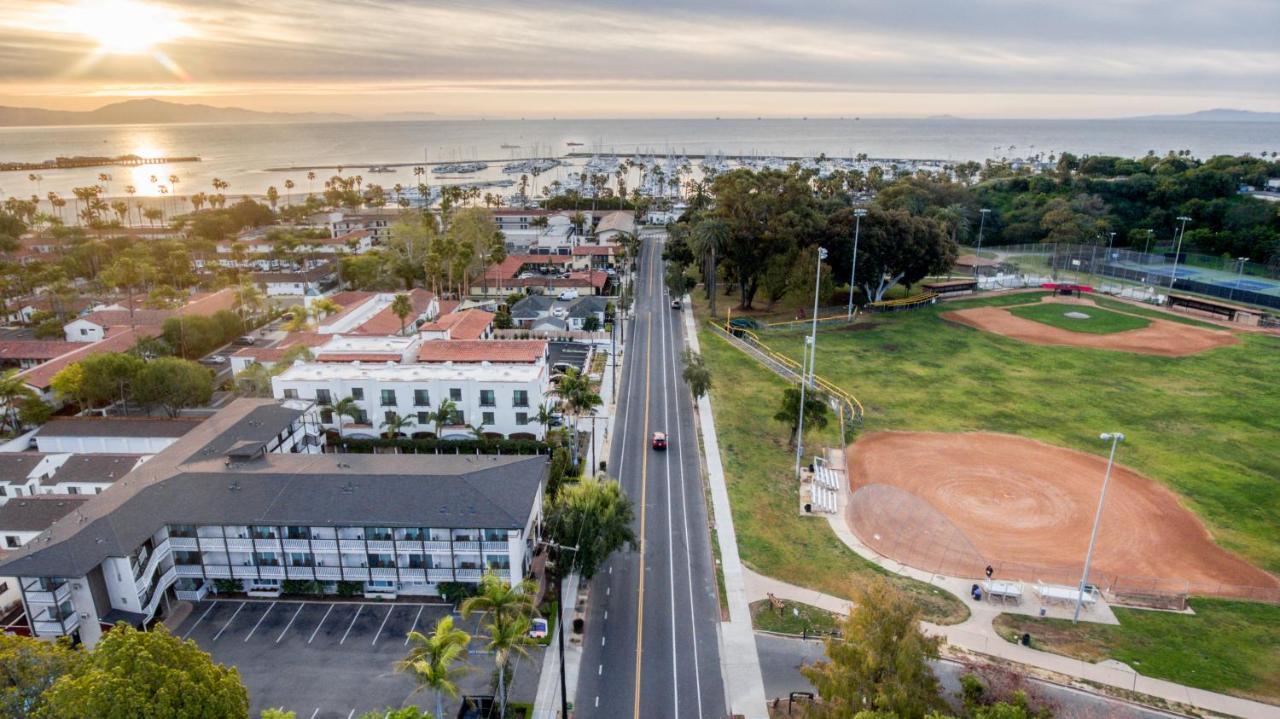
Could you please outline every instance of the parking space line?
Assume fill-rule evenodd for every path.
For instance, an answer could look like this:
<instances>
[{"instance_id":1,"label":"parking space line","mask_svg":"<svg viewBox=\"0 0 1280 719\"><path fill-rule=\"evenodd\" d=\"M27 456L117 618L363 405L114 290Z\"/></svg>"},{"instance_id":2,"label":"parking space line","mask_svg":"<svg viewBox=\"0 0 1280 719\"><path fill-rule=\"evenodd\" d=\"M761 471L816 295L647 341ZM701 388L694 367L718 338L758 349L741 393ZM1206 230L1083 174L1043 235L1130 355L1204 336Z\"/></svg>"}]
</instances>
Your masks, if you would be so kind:
<instances>
[{"instance_id":1,"label":"parking space line","mask_svg":"<svg viewBox=\"0 0 1280 719\"><path fill-rule=\"evenodd\" d=\"M311 719L315 719L315 718L318 714L321 708L317 707L313 712L313 713L310 718Z\"/></svg>"},{"instance_id":2,"label":"parking space line","mask_svg":"<svg viewBox=\"0 0 1280 719\"><path fill-rule=\"evenodd\" d=\"M352 708L348 715L347 719L352 719L352 716L353 718L355 712L355 708Z\"/></svg>"},{"instance_id":3,"label":"parking space line","mask_svg":"<svg viewBox=\"0 0 1280 719\"><path fill-rule=\"evenodd\" d=\"M332 610L335 605L330 604L328 609L323 616L321 622L317 626L308 640L308 644L312 643L315 637Z\"/></svg>"},{"instance_id":4,"label":"parking space line","mask_svg":"<svg viewBox=\"0 0 1280 719\"><path fill-rule=\"evenodd\" d=\"M410 630L406 633L406 637L404 641L404 646L407 646L409 642L410 636L416 629L417 624L424 609L425 609L425 605L420 605L419 609L411 626Z\"/></svg>"},{"instance_id":5,"label":"parking space line","mask_svg":"<svg viewBox=\"0 0 1280 719\"><path fill-rule=\"evenodd\" d=\"M378 629L378 630L373 639L371 645L376 646L379 636L380 638L381 633L395 608L394 604L393 606L389 607L387 613Z\"/></svg>"},{"instance_id":6,"label":"parking space line","mask_svg":"<svg viewBox=\"0 0 1280 719\"><path fill-rule=\"evenodd\" d=\"M245 606L246 602L241 602L232 615L220 630L215 635L212 640L216 642L218 639L230 625L241 610Z\"/></svg>"},{"instance_id":7,"label":"parking space line","mask_svg":"<svg viewBox=\"0 0 1280 719\"><path fill-rule=\"evenodd\" d=\"M298 615L307 604L304 602L300 602L297 610L286 625L275 642L278 644L283 638Z\"/></svg>"},{"instance_id":8,"label":"parking space line","mask_svg":"<svg viewBox=\"0 0 1280 719\"><path fill-rule=\"evenodd\" d=\"M182 637L183 640L187 639L190 635L203 620L214 608L219 603L216 599L186 632Z\"/></svg>"},{"instance_id":9,"label":"parking space line","mask_svg":"<svg viewBox=\"0 0 1280 719\"><path fill-rule=\"evenodd\" d=\"M273 601L268 607L267 609L255 624L251 631L246 636L243 641L247 643L265 618L277 603Z\"/></svg>"},{"instance_id":10,"label":"parking space line","mask_svg":"<svg viewBox=\"0 0 1280 719\"><path fill-rule=\"evenodd\" d=\"M357 606L357 611L339 643L341 645L345 643L345 641L359 616L362 610L364 605L362 604Z\"/></svg>"}]
</instances>

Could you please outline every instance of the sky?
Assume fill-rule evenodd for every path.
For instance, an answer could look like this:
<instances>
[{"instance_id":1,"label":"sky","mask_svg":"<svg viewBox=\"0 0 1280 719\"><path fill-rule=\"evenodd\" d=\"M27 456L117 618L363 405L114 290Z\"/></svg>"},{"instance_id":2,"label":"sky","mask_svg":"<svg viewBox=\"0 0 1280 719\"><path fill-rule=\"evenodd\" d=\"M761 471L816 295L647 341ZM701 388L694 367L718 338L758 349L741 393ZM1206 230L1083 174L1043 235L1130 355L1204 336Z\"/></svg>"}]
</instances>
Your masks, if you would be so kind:
<instances>
[{"instance_id":1,"label":"sky","mask_svg":"<svg viewBox=\"0 0 1280 719\"><path fill-rule=\"evenodd\" d=\"M341 112L364 116L429 112L444 117L911 117L948 114L964 117L1106 117L1187 112L1218 107L1280 112L1280 3L1273 0L900 0L875 2L730 0L552 1L304 0L0 0L0 105L84 110L123 98L150 97L263 110Z\"/></svg>"}]
</instances>

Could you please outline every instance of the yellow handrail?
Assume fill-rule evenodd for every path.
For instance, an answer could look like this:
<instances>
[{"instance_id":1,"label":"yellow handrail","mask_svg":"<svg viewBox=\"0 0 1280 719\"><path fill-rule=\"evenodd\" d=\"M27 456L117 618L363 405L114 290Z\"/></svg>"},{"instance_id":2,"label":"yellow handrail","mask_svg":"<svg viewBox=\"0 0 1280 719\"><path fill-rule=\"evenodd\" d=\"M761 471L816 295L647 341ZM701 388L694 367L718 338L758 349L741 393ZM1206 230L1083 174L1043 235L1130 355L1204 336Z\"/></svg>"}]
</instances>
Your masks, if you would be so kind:
<instances>
[{"instance_id":1,"label":"yellow handrail","mask_svg":"<svg viewBox=\"0 0 1280 719\"><path fill-rule=\"evenodd\" d=\"M743 336L749 337L752 344L769 358L789 368L798 374L802 374L801 364L791 358L775 351L762 341L755 333L748 329L731 327L726 323L725 331L731 335L737 333ZM860 402L847 391L815 373L814 381L817 386L845 403L855 417L862 417L864 409Z\"/></svg>"},{"instance_id":2,"label":"yellow handrail","mask_svg":"<svg viewBox=\"0 0 1280 719\"><path fill-rule=\"evenodd\" d=\"M765 327L773 328L774 327L780 327L788 325L806 325L816 321L811 318L806 319L801 319L777 322L765 323ZM848 319L848 314L841 316L837 314L817 318L816 322L822 322L835 319Z\"/></svg>"},{"instance_id":3,"label":"yellow handrail","mask_svg":"<svg viewBox=\"0 0 1280 719\"><path fill-rule=\"evenodd\" d=\"M938 297L938 293L927 292L909 297L893 300L888 300L869 303L866 307L875 309L905 306L926 302Z\"/></svg>"}]
</instances>

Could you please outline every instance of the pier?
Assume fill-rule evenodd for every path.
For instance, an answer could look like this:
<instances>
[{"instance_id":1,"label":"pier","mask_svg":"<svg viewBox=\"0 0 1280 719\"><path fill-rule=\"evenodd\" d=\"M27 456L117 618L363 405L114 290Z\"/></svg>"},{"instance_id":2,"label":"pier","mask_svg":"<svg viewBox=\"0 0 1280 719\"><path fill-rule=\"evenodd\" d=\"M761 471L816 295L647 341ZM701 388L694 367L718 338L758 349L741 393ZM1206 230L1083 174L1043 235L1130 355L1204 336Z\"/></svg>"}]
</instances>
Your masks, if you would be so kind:
<instances>
[{"instance_id":1,"label":"pier","mask_svg":"<svg viewBox=\"0 0 1280 719\"><path fill-rule=\"evenodd\" d=\"M165 157L148 158L135 155L124 155L115 157L99 157L87 156L61 157L36 163L24 162L0 162L0 171L33 171L100 167L109 166L126 166L124 167L200 162L201 158L197 156Z\"/></svg>"}]
</instances>

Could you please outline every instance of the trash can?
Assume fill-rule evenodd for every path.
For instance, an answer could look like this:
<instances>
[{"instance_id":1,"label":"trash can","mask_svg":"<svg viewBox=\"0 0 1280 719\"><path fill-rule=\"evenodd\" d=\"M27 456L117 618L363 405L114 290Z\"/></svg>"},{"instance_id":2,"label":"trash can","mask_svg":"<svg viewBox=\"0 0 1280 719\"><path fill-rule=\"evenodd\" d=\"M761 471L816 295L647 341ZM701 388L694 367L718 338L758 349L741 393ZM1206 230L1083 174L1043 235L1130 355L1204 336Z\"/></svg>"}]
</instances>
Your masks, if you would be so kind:
<instances>
[{"instance_id":1,"label":"trash can","mask_svg":"<svg viewBox=\"0 0 1280 719\"><path fill-rule=\"evenodd\" d=\"M1031 635L1028 633L1022 633L1020 640L1020 645L1029 647L1031 640Z\"/></svg>"}]
</instances>

